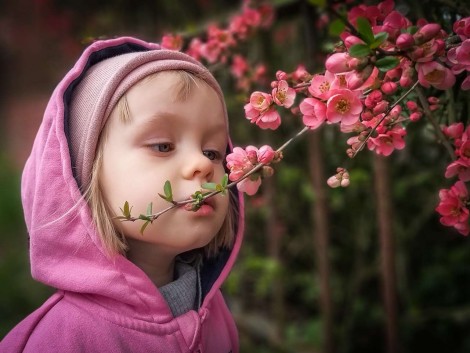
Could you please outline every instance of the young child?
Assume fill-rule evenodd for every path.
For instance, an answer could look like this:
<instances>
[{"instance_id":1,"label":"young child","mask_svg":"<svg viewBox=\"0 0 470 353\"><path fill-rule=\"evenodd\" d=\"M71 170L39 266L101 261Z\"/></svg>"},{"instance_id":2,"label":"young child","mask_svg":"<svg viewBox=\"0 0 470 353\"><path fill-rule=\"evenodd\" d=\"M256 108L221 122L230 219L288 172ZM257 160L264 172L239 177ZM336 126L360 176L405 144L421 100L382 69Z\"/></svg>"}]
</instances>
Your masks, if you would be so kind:
<instances>
[{"instance_id":1,"label":"young child","mask_svg":"<svg viewBox=\"0 0 470 353\"><path fill-rule=\"evenodd\" d=\"M92 43L54 91L23 174L22 195L25 217L30 237L30 254L32 274L35 279L56 288L57 292L9 333L0 344L0 352L163 352L206 352L221 353L238 352L237 330L219 289L234 263L242 240L243 222L243 201L236 191L210 198L195 212L182 207L175 208L160 216L140 234L142 223L118 220L124 203L129 201L133 215L146 214L147 206L152 201L154 212L168 207L169 203L158 196L166 180L171 182L174 200L186 200L206 182L220 182L225 172L224 157L230 149L227 114L221 90L212 75L199 63L183 53L160 49L158 45L127 37Z\"/></svg>"}]
</instances>

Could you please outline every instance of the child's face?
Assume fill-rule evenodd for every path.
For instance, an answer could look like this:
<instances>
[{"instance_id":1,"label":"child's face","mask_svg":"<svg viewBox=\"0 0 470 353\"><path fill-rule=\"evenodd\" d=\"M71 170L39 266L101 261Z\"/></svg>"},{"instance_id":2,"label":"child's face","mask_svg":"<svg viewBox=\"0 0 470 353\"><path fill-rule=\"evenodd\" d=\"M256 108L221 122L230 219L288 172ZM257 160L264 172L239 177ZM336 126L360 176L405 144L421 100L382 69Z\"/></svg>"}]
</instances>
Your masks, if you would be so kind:
<instances>
[{"instance_id":1,"label":"child's face","mask_svg":"<svg viewBox=\"0 0 470 353\"><path fill-rule=\"evenodd\" d=\"M152 201L154 213L171 205L157 195L163 192L163 187L166 180L171 182L174 200L187 199L194 192L201 189L201 184L207 182L219 183L225 173L223 164L227 142L227 129L222 105L215 91L199 79L188 97L177 99L176 85L180 79L177 74L170 72L162 72L153 78L145 80L132 87L126 94L131 118L129 122L123 122L117 110L112 113L107 124L107 135L104 141L102 167L100 175L100 182L105 200L117 215L121 215L120 209L127 200L132 207L132 215L146 214L147 206ZM206 205L196 212L186 210L182 207L174 209L162 215L146 228L143 235L139 232L143 222L128 222L114 221L115 225L128 237L155 244L160 250L176 255L185 251L205 246L210 242L220 229L228 210L229 200L228 196L217 195L211 198Z\"/></svg>"}]
</instances>

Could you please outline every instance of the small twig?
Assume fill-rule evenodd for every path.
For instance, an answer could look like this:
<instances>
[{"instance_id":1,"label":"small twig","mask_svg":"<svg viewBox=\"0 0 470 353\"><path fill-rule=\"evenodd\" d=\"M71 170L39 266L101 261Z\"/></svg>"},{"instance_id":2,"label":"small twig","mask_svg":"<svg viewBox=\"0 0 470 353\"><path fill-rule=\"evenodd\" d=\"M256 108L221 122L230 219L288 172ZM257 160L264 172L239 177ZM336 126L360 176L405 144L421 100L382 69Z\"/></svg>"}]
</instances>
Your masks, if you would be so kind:
<instances>
[{"instance_id":1,"label":"small twig","mask_svg":"<svg viewBox=\"0 0 470 353\"><path fill-rule=\"evenodd\" d=\"M361 143L358 148L354 151L351 157L352 158L353 158L363 149L367 142L370 137L371 137L378 127L390 113L396 105L397 105L416 88L419 82L420 81L416 81L409 90L408 90L395 102L388 108L384 115L376 124Z\"/></svg>"},{"instance_id":2,"label":"small twig","mask_svg":"<svg viewBox=\"0 0 470 353\"><path fill-rule=\"evenodd\" d=\"M449 153L450 156L454 161L456 158L454 151L451 145L446 137L443 133L439 125L435 120L433 116L432 111L430 110L428 102L425 96L420 87L417 87L416 91L418 98L423 108L426 118L430 121L433 126L438 137L442 143Z\"/></svg>"}]
</instances>

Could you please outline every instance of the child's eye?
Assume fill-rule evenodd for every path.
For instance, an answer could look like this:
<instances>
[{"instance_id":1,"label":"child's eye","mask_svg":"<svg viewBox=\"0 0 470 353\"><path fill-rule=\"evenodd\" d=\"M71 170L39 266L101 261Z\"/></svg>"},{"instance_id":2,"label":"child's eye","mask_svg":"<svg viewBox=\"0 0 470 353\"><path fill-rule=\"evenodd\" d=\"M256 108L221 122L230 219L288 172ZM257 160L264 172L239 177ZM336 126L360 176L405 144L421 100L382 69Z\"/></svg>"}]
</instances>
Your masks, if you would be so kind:
<instances>
[{"instance_id":1,"label":"child's eye","mask_svg":"<svg viewBox=\"0 0 470 353\"><path fill-rule=\"evenodd\" d=\"M170 143L156 143L151 146L151 148L158 152L166 153L174 150L174 144Z\"/></svg>"},{"instance_id":2,"label":"child's eye","mask_svg":"<svg viewBox=\"0 0 470 353\"><path fill-rule=\"evenodd\" d=\"M206 150L204 151L203 152L204 156L205 156L210 160L221 160L222 158L221 153L217 152L219 151L210 150Z\"/></svg>"}]
</instances>

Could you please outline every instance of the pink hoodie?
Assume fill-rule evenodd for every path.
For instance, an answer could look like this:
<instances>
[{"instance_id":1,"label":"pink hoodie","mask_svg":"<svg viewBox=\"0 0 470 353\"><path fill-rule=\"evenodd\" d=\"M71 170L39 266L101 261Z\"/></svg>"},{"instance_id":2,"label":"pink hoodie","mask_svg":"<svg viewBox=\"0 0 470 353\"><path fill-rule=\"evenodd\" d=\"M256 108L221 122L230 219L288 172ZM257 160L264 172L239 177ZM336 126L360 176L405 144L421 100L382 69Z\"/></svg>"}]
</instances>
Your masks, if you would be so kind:
<instances>
[{"instance_id":1,"label":"pink hoodie","mask_svg":"<svg viewBox=\"0 0 470 353\"><path fill-rule=\"evenodd\" d=\"M242 242L243 224L243 198L238 196L240 213L235 243L231 251L224 251L215 259L205 261L201 273L203 299L201 308L197 312L193 310L175 318L163 297L143 271L121 255L111 259L107 256L93 225L89 207L83 199L72 172L69 148L64 128L64 116L68 110L67 96L70 86L89 66L90 62L108 52L119 53L152 50L160 50L157 45L127 37L93 43L87 48L74 67L57 86L49 102L30 157L25 167L22 182L22 195L25 217L30 237L30 254L32 275L37 280L59 290L39 308L16 326L0 343L0 352L61 352L154 352L169 353L184 352L233 353L238 352L238 336L236 326L219 289L232 267Z\"/></svg>"}]
</instances>

